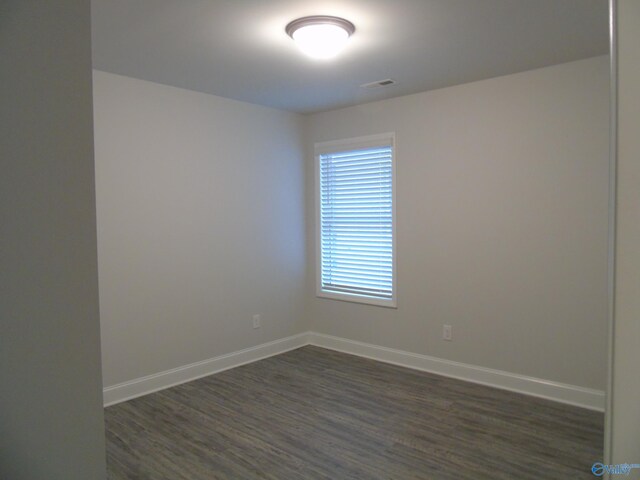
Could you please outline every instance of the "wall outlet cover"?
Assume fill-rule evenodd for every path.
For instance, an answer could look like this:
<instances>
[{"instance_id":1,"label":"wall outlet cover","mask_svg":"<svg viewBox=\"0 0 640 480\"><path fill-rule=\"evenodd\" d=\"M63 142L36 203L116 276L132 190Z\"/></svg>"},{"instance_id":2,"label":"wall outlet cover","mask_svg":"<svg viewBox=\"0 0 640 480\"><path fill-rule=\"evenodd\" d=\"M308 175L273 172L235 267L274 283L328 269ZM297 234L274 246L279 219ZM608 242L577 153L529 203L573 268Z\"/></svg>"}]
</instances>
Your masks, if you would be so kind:
<instances>
[{"instance_id":1,"label":"wall outlet cover","mask_svg":"<svg viewBox=\"0 0 640 480\"><path fill-rule=\"evenodd\" d=\"M443 339L447 341L452 341L452 326L450 325L443 325Z\"/></svg>"}]
</instances>

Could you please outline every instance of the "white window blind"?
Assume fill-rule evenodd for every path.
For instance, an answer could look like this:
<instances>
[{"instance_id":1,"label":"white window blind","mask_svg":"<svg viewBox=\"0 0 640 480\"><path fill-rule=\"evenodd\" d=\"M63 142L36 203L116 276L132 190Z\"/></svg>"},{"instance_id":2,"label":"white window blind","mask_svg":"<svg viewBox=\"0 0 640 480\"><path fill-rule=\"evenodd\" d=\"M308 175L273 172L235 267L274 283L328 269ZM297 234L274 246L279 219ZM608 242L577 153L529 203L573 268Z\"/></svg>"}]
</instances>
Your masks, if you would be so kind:
<instances>
[{"instance_id":1,"label":"white window blind","mask_svg":"<svg viewBox=\"0 0 640 480\"><path fill-rule=\"evenodd\" d=\"M393 147L390 140L387 145L362 148L352 148L319 154L320 266L320 292L325 293L371 299L381 304L394 302L394 268Z\"/></svg>"}]
</instances>

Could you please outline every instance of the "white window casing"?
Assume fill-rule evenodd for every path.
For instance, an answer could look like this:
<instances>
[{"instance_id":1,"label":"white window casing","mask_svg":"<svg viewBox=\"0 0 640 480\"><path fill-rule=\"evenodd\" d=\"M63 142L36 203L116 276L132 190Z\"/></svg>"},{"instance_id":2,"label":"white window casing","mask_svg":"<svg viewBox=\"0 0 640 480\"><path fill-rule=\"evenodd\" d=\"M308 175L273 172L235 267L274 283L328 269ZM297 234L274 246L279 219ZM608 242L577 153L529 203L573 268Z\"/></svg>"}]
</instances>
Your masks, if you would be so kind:
<instances>
[{"instance_id":1,"label":"white window casing","mask_svg":"<svg viewBox=\"0 0 640 480\"><path fill-rule=\"evenodd\" d=\"M317 296L335 299L395 308L397 293L396 279L395 204L395 136L392 132L376 135L315 144L316 180L316 244Z\"/></svg>"}]
</instances>

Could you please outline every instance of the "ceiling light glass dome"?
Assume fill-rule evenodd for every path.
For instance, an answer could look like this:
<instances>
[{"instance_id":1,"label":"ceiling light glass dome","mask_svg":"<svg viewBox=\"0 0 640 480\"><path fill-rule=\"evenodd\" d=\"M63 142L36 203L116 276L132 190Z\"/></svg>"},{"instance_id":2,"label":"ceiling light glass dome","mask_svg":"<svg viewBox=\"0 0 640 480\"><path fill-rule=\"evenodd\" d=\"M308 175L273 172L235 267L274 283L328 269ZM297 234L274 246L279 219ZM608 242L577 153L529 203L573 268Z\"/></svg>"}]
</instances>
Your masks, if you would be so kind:
<instances>
[{"instance_id":1,"label":"ceiling light glass dome","mask_svg":"<svg viewBox=\"0 0 640 480\"><path fill-rule=\"evenodd\" d=\"M350 22L342 18L329 16L311 16L297 19L289 23L286 27L286 32L296 43L303 52L312 58L321 59L327 59L335 57L345 46L349 38L355 31L355 26Z\"/></svg>"}]
</instances>

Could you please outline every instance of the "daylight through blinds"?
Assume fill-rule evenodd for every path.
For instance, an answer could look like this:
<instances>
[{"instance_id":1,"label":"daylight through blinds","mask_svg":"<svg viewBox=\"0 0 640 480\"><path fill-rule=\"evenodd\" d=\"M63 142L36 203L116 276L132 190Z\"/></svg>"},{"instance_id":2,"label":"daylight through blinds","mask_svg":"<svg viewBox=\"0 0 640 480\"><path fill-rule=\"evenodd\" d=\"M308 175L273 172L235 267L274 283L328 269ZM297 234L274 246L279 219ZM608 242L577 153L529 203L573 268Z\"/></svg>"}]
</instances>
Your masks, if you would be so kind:
<instances>
[{"instance_id":1,"label":"daylight through blinds","mask_svg":"<svg viewBox=\"0 0 640 480\"><path fill-rule=\"evenodd\" d=\"M351 294L381 299L393 299L393 206L392 147L386 146L331 153L320 155L320 217L321 239L321 289L326 292Z\"/></svg>"}]
</instances>

